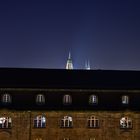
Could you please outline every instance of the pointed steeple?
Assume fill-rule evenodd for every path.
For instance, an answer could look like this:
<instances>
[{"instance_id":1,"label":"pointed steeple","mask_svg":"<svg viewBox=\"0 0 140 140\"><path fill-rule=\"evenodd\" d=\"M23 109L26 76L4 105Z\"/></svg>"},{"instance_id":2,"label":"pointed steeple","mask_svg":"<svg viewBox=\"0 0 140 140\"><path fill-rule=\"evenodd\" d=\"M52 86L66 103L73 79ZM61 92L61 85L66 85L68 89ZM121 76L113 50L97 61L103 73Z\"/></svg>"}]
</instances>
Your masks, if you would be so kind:
<instances>
[{"instance_id":1,"label":"pointed steeple","mask_svg":"<svg viewBox=\"0 0 140 140\"><path fill-rule=\"evenodd\" d=\"M87 61L85 61L85 69L87 69Z\"/></svg>"},{"instance_id":2,"label":"pointed steeple","mask_svg":"<svg viewBox=\"0 0 140 140\"><path fill-rule=\"evenodd\" d=\"M71 53L69 52L68 60L67 61L66 65L66 69L71 70L73 69L73 65L71 57Z\"/></svg>"},{"instance_id":3,"label":"pointed steeple","mask_svg":"<svg viewBox=\"0 0 140 140\"><path fill-rule=\"evenodd\" d=\"M86 70L90 70L90 63L91 62L87 61L85 63L85 68Z\"/></svg>"},{"instance_id":4,"label":"pointed steeple","mask_svg":"<svg viewBox=\"0 0 140 140\"><path fill-rule=\"evenodd\" d=\"M69 52L68 60L69 59L71 59L71 53Z\"/></svg>"}]
</instances>

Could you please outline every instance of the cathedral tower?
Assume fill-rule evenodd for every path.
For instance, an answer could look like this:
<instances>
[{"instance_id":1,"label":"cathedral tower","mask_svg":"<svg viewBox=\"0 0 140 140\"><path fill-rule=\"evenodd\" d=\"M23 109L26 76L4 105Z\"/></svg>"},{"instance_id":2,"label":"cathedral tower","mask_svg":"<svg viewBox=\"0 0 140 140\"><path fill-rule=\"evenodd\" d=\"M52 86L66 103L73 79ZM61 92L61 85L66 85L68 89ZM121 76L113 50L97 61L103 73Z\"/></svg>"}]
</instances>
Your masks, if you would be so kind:
<instances>
[{"instance_id":1,"label":"cathedral tower","mask_svg":"<svg viewBox=\"0 0 140 140\"><path fill-rule=\"evenodd\" d=\"M67 59L66 69L69 69L67 70L71 69L69 70L73 69L73 65L70 52L69 51L68 61Z\"/></svg>"},{"instance_id":2,"label":"cathedral tower","mask_svg":"<svg viewBox=\"0 0 140 140\"><path fill-rule=\"evenodd\" d=\"M86 70L90 70L90 63L91 62L87 61L85 63L85 68Z\"/></svg>"}]
</instances>

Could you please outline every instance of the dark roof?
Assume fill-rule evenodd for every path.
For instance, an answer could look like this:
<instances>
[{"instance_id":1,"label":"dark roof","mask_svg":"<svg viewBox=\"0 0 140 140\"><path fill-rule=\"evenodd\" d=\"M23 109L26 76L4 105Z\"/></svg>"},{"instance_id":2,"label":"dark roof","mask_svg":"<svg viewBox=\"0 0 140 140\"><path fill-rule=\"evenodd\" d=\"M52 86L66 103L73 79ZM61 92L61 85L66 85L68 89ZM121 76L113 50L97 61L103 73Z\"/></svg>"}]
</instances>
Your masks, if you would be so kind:
<instances>
[{"instance_id":1,"label":"dark roof","mask_svg":"<svg viewBox=\"0 0 140 140\"><path fill-rule=\"evenodd\" d=\"M55 69L43 69L23 68L0 68L0 88L61 88L88 89L140 89L140 71L129 71L109 70L75 70Z\"/></svg>"}]
</instances>

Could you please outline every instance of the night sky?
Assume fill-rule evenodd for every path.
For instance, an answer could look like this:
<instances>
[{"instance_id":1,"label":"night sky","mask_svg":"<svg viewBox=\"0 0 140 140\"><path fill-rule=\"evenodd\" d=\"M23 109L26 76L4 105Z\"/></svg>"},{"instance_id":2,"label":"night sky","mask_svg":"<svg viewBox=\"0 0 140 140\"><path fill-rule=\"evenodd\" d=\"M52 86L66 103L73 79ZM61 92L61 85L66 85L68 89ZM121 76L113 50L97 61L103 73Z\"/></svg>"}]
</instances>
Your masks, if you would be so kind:
<instances>
[{"instance_id":1,"label":"night sky","mask_svg":"<svg viewBox=\"0 0 140 140\"><path fill-rule=\"evenodd\" d=\"M31 0L4 0L0 2L0 67L46 68L65 68L65 66L69 51L71 52L73 63L75 69L82 69L85 65L85 61L89 60L91 65L91 69L136 70L140 70L140 0Z\"/></svg>"}]
</instances>

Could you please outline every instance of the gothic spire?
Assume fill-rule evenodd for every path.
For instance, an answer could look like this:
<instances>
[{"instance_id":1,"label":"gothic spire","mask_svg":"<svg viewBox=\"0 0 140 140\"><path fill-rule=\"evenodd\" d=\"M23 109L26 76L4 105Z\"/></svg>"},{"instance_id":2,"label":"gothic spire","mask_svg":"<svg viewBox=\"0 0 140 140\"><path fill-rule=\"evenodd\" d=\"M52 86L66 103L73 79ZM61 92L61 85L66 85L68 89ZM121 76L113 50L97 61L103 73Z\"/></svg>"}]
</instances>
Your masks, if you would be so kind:
<instances>
[{"instance_id":1,"label":"gothic spire","mask_svg":"<svg viewBox=\"0 0 140 140\"><path fill-rule=\"evenodd\" d=\"M69 70L73 69L73 65L71 57L71 53L69 52L68 60L67 61L66 65L66 69L71 69Z\"/></svg>"},{"instance_id":2,"label":"gothic spire","mask_svg":"<svg viewBox=\"0 0 140 140\"><path fill-rule=\"evenodd\" d=\"M86 70L90 70L90 64L89 60L85 62L85 68Z\"/></svg>"}]
</instances>

